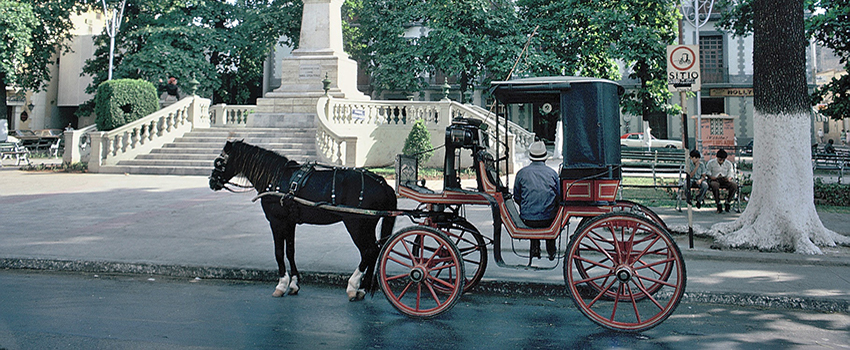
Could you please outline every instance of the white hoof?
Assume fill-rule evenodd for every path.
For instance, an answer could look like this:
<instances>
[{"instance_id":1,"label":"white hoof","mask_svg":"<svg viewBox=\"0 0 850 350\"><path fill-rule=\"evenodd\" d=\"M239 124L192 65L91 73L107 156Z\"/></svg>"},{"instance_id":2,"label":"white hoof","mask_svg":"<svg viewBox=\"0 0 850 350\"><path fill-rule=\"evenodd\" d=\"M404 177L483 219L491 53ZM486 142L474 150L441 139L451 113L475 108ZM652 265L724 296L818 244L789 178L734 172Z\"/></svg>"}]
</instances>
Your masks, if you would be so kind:
<instances>
[{"instance_id":1,"label":"white hoof","mask_svg":"<svg viewBox=\"0 0 850 350\"><path fill-rule=\"evenodd\" d=\"M349 299L350 302L359 301L363 300L365 297L365 290L361 289L357 289L354 293L348 293Z\"/></svg>"},{"instance_id":2,"label":"white hoof","mask_svg":"<svg viewBox=\"0 0 850 350\"><path fill-rule=\"evenodd\" d=\"M290 286L290 276L286 273L285 277L281 277L279 281L279 283L275 288L275 290L272 295L274 297L280 297L284 296L289 292Z\"/></svg>"},{"instance_id":3,"label":"white hoof","mask_svg":"<svg viewBox=\"0 0 850 350\"><path fill-rule=\"evenodd\" d=\"M365 292L360 288L361 280L364 273L358 270L357 268L350 278L347 285L346 292L348 296L350 301L361 300L365 296Z\"/></svg>"},{"instance_id":4,"label":"white hoof","mask_svg":"<svg viewBox=\"0 0 850 350\"><path fill-rule=\"evenodd\" d=\"M293 276L289 285L289 288L288 295L297 295L300 289L300 287L298 284L298 278L297 276Z\"/></svg>"}]
</instances>

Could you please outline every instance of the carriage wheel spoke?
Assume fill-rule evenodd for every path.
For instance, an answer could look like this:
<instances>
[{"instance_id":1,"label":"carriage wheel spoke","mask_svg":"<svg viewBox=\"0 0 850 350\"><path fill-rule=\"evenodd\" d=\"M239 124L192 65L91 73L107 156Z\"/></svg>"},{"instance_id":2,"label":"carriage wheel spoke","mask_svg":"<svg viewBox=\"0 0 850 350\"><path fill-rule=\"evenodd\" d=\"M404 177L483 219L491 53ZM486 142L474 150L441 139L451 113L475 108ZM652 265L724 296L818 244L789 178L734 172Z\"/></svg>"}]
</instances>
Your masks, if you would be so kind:
<instances>
[{"instance_id":1,"label":"carriage wheel spoke","mask_svg":"<svg viewBox=\"0 0 850 350\"><path fill-rule=\"evenodd\" d=\"M435 302L438 308L441 304L442 306L442 303L436 293L436 292L431 284L427 283L429 284L424 284L426 285L431 296Z\"/></svg>"}]
</instances>

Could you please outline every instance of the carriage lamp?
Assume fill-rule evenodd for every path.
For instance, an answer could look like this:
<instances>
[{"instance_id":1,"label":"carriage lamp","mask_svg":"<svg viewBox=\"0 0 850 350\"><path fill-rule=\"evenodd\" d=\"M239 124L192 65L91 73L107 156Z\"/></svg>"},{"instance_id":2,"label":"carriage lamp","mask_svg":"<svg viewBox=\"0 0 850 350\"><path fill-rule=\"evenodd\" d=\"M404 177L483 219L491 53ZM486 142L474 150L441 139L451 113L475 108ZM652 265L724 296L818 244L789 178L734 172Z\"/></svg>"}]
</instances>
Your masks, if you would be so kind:
<instances>
[{"instance_id":1,"label":"carriage lamp","mask_svg":"<svg viewBox=\"0 0 850 350\"><path fill-rule=\"evenodd\" d=\"M323 88L325 95L326 96L327 96L330 88L331 81L328 77L328 73L326 73L326 75L324 79L322 80Z\"/></svg>"},{"instance_id":2,"label":"carriage lamp","mask_svg":"<svg viewBox=\"0 0 850 350\"><path fill-rule=\"evenodd\" d=\"M449 91L451 87L447 82L447 78L444 78L444 84L442 85L443 93L443 100L449 100L448 95L449 95Z\"/></svg>"},{"instance_id":3,"label":"carriage lamp","mask_svg":"<svg viewBox=\"0 0 850 350\"><path fill-rule=\"evenodd\" d=\"M34 107L35 107L33 103L29 103L27 106L29 111L33 111Z\"/></svg>"},{"instance_id":4,"label":"carriage lamp","mask_svg":"<svg viewBox=\"0 0 850 350\"><path fill-rule=\"evenodd\" d=\"M192 78L188 83L189 93L191 95L195 95L196 92L200 84L200 82L195 79L194 74Z\"/></svg>"}]
</instances>

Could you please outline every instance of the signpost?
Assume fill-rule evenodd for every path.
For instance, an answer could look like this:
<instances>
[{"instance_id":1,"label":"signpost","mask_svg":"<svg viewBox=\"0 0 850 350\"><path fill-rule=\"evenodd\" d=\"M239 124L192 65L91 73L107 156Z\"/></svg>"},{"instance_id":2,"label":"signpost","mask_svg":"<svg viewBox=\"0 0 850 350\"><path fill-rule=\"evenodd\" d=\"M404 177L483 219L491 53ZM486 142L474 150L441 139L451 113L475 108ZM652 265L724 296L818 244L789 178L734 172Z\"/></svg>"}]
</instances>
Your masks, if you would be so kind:
<instances>
[{"instance_id":1,"label":"signpost","mask_svg":"<svg viewBox=\"0 0 850 350\"><path fill-rule=\"evenodd\" d=\"M683 144L685 152L685 162L691 162L688 155L687 124L687 115L685 103L686 99L685 95L687 91L694 91L699 92L701 88L701 83L699 57L699 45L672 45L667 47L667 67L668 89L671 92L678 91L680 94L680 99L682 106ZM690 192L690 176L686 173L685 180L685 193L688 205L689 248L694 248L693 239L692 212Z\"/></svg>"},{"instance_id":2,"label":"signpost","mask_svg":"<svg viewBox=\"0 0 850 350\"><path fill-rule=\"evenodd\" d=\"M699 54L698 45L672 45L667 47L667 66L668 88L670 92L681 91L700 91L701 85Z\"/></svg>"}]
</instances>

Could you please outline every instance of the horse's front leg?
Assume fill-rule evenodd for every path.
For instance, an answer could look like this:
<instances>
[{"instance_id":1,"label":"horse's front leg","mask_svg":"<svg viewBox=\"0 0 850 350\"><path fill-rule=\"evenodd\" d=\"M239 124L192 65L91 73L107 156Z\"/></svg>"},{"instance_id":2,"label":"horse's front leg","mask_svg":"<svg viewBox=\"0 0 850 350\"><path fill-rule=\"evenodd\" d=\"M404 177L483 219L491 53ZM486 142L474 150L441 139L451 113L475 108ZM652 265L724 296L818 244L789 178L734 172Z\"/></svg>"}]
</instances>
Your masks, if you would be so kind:
<instances>
[{"instance_id":1,"label":"horse's front leg","mask_svg":"<svg viewBox=\"0 0 850 350\"><path fill-rule=\"evenodd\" d=\"M299 275L295 261L295 228L293 227L291 234L287 236L285 240L286 248L286 256L288 261L290 265L291 279L288 285L289 288L288 293L290 295L297 295L300 289L299 280Z\"/></svg>"},{"instance_id":2,"label":"horse's front leg","mask_svg":"<svg viewBox=\"0 0 850 350\"><path fill-rule=\"evenodd\" d=\"M273 214L275 210L279 210L279 203L274 203L268 204L264 202L263 206L272 231L274 244L275 257L278 267L279 277L279 281L272 295L274 297L281 297L289 294L297 293L298 288L297 273L293 278L286 270L286 266L285 262L287 251L291 250L290 254L294 255L294 247L289 248L288 242L294 237L295 223L278 219ZM294 256L289 256L290 263L294 263ZM293 281L296 288L294 293L292 289Z\"/></svg>"}]
</instances>

